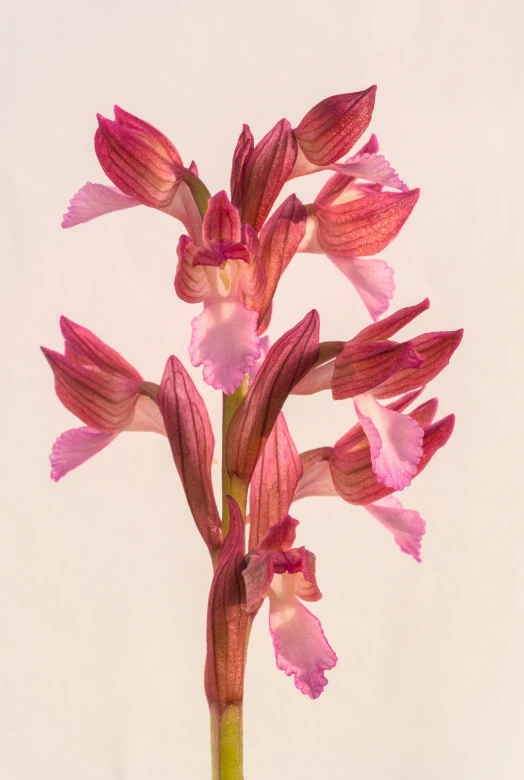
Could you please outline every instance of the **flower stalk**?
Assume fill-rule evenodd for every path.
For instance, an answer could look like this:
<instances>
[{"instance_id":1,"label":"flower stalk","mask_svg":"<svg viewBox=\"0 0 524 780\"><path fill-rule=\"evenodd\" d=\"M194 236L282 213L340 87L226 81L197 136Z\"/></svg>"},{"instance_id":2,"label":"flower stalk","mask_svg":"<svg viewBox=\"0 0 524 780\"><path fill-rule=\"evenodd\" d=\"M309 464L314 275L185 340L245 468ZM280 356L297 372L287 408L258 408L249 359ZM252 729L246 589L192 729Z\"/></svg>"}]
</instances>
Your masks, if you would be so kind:
<instances>
[{"instance_id":1,"label":"flower stalk","mask_svg":"<svg viewBox=\"0 0 524 780\"><path fill-rule=\"evenodd\" d=\"M62 224L66 229L115 211L146 206L180 222L186 231L179 236L174 287L178 299L201 308L192 320L188 354L193 367L202 367L203 382L222 393L222 513L218 508L212 480L215 444L212 422L203 399L182 361L170 355L160 385L146 380L121 355L87 329L62 316L63 352L42 348L52 370L58 398L84 425L61 433L51 451L51 477L57 481L106 448L117 437L132 431L152 431L167 439L192 518L210 556L213 569L207 611L204 687L210 713L212 780L243 780L243 702L246 661L251 624L264 603L268 605L269 629L277 668L293 678L297 690L314 700L320 696L338 659L316 615L303 604L323 597L317 583L315 554L296 541L299 521L290 515L294 503L312 496L332 496L363 510L389 532L400 549L418 562L426 523L415 509L406 508L393 493L409 487L453 433L454 415L435 419L439 402L434 397L411 409L411 405L447 364L461 341L462 331L436 331L397 341L397 333L429 307L428 299L385 316L395 290L393 269L379 256L402 228L419 198L418 188L410 190L382 154L375 134L344 160L371 121L376 88L332 96L315 105L295 127L282 118L258 143L245 124L233 155L230 191L209 192L194 162L186 167L176 147L158 129L116 106L113 120L100 116L94 149L111 185L87 183L73 196ZM320 343L320 315L314 308L283 335L264 335L270 326L275 293L282 276L298 252L324 255L351 285L374 322L352 337ZM342 429L339 439L299 454L285 419L284 406L291 394L310 395L328 391L339 409ZM332 173L312 203L304 205L294 193L277 203L286 182L327 169ZM355 424L347 430L346 413L356 415ZM293 293L300 297L300 279Z\"/></svg>"},{"instance_id":2,"label":"flower stalk","mask_svg":"<svg viewBox=\"0 0 524 780\"><path fill-rule=\"evenodd\" d=\"M242 703L231 705L222 711L217 707L213 706L210 708L211 736L212 780L243 780L243 722Z\"/></svg>"}]
</instances>

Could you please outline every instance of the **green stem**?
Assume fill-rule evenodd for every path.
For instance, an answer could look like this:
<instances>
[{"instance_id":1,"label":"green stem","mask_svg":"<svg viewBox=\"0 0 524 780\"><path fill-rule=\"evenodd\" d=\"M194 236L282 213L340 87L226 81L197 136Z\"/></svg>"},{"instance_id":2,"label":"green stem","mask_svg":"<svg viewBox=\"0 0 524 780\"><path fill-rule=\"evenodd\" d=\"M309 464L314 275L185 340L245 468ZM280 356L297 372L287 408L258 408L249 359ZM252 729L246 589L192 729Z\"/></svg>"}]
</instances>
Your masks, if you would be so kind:
<instances>
[{"instance_id":1,"label":"green stem","mask_svg":"<svg viewBox=\"0 0 524 780\"><path fill-rule=\"evenodd\" d=\"M241 677L240 686L235 699L224 704L215 701L210 703L211 747L212 765L212 780L243 780L242 696L245 662L249 633L249 622L244 643L240 643L234 650L240 654L238 658L226 658ZM226 449L229 425L247 393L249 384L249 376L233 394L223 395L222 494L223 498L222 531L224 540L229 530L230 522L229 506L225 497L230 494L236 501L245 519L246 515L247 486L235 477L231 478L227 469ZM223 644L228 642L227 637L229 630L234 630L234 626L229 626L226 617L225 635L221 632L215 636L214 641L218 640L220 644L214 647L213 658L223 657Z\"/></svg>"},{"instance_id":2,"label":"green stem","mask_svg":"<svg viewBox=\"0 0 524 780\"><path fill-rule=\"evenodd\" d=\"M212 780L243 780L242 704L231 704L223 712L219 712L217 707L210 710L211 719L212 774Z\"/></svg>"},{"instance_id":3,"label":"green stem","mask_svg":"<svg viewBox=\"0 0 524 780\"><path fill-rule=\"evenodd\" d=\"M222 529L223 537L225 538L229 529L230 518L228 505L225 496L230 495L235 499L245 519L246 502L247 496L247 486L242 482L235 478L231 479L227 469L226 454L227 436L228 428L235 413L241 404L247 393L249 385L249 377L246 376L246 380L230 395L223 394L223 414L222 437Z\"/></svg>"}]
</instances>

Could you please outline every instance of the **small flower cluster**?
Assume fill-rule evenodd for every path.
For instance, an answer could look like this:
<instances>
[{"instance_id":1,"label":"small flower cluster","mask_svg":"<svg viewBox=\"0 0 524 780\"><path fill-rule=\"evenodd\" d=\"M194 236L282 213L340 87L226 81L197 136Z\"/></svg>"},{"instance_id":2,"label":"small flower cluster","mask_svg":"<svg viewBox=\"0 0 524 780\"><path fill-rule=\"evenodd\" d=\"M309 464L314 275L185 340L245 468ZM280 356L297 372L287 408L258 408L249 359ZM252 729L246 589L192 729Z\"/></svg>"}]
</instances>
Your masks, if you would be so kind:
<instances>
[{"instance_id":1,"label":"small flower cluster","mask_svg":"<svg viewBox=\"0 0 524 780\"><path fill-rule=\"evenodd\" d=\"M428 299L383 318L394 292L393 270L377 255L395 238L418 200L418 190L409 190L380 152L374 135L355 153L345 158L370 123L376 88L327 98L309 111L295 129L283 118L256 145L248 125L243 126L233 157L230 196L224 191L210 195L193 161L187 168L173 144L154 127L115 106L115 120L100 117L94 147L102 168L114 186L88 183L72 198L62 226L71 227L113 211L144 205L180 220L186 232L179 238L174 288L180 299L204 307L193 320L189 352L193 366L203 366L203 381L224 393L232 412L224 424L225 446L224 511L220 517L211 478L215 439L204 402L180 360L170 356L160 385L144 380L135 368L88 330L63 317L60 322L65 353L42 349L53 371L58 398L85 426L62 433L51 450L52 478L57 480L101 450L123 431L151 431L167 437L194 521L210 552L214 570L209 603L206 690L209 700L223 707L242 698L243 663L249 626L267 595L269 601L270 627L278 668L294 675L297 688L314 699L319 696L337 659L317 619L301 602L320 599L313 552L294 545L298 522L289 515L292 503L309 496L336 496L367 511L391 533L399 547L418 561L425 524L417 511L404 508L393 492L405 489L447 441L453 431L453 414L436 421L437 399L411 407L426 386L447 364L461 339L462 331L438 331L397 342L397 333L429 307ZM298 252L324 253L353 285L374 322L347 341L320 342L318 313L314 310L270 346L265 332L270 325L273 299L282 274ZM298 454L282 411L289 394L310 394L328 390L336 401L352 399L358 422L334 443ZM333 172L313 203L304 205L294 193L273 208L286 181L325 169Z\"/></svg>"}]
</instances>

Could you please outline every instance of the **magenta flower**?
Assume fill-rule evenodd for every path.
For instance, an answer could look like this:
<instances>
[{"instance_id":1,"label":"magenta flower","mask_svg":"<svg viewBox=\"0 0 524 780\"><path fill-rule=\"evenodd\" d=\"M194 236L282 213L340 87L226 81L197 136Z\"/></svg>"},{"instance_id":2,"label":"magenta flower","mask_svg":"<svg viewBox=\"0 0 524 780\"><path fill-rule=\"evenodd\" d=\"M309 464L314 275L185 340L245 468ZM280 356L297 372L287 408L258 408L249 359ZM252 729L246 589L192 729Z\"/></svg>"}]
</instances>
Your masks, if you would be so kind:
<instances>
[{"instance_id":1,"label":"magenta flower","mask_svg":"<svg viewBox=\"0 0 524 780\"><path fill-rule=\"evenodd\" d=\"M84 427L67 430L58 437L53 446L50 458L52 468L51 477L56 481L103 449L123 431L149 431L165 435L164 423L155 400L156 386L144 381L138 372L117 353L88 330L61 316L60 326L65 342L64 354L42 347L43 352L54 372L56 393L65 407L85 423Z\"/></svg>"},{"instance_id":2,"label":"magenta flower","mask_svg":"<svg viewBox=\"0 0 524 780\"><path fill-rule=\"evenodd\" d=\"M260 297L264 289L266 274L259 252L258 239L251 225L241 225L238 209L230 203L224 191L210 198L202 228L202 244L198 245L188 236L181 236L178 247L179 261L175 281L175 288L179 297L189 303L204 303L204 311L192 321L193 333L189 349L192 363L196 366L204 365L204 380L213 387L230 394L240 385L260 355L260 346L257 331L258 312L248 310L245 305L247 299Z\"/></svg>"},{"instance_id":3,"label":"magenta flower","mask_svg":"<svg viewBox=\"0 0 524 780\"><path fill-rule=\"evenodd\" d=\"M403 343L392 342L390 337L430 306L427 298L421 304L403 309L376 324L367 327L348 342L328 345L333 356L314 369L295 389L294 393L310 393L330 388L336 401L352 397L359 421L370 445L373 470L379 481L389 488L401 490L411 483L423 453L422 442L424 433L422 427L411 417L379 403L379 399L387 399L424 386L443 370L462 338L462 331L427 333Z\"/></svg>"},{"instance_id":4,"label":"magenta flower","mask_svg":"<svg viewBox=\"0 0 524 780\"><path fill-rule=\"evenodd\" d=\"M199 236L201 227L201 217L190 187L198 182L196 166L192 163L188 170L183 165L179 153L170 141L154 127L115 105L115 121L110 120L98 115L99 128L95 135L95 150L102 168L115 186L87 183L73 196L61 227L72 227L111 212L141 205L155 208L181 221L190 235Z\"/></svg>"},{"instance_id":5,"label":"magenta flower","mask_svg":"<svg viewBox=\"0 0 524 780\"><path fill-rule=\"evenodd\" d=\"M334 667L338 658L327 641L317 618L302 605L300 601L318 601L321 597L315 577L315 556L303 547L293 548L298 521L287 515L283 520L270 528L255 550L249 556L249 562L243 573L246 584L246 608L248 613L257 612L264 597L269 596L269 626L274 645L277 667L289 675L294 675L296 687L313 699L318 697L327 683L324 672Z\"/></svg>"},{"instance_id":6,"label":"magenta flower","mask_svg":"<svg viewBox=\"0 0 524 780\"><path fill-rule=\"evenodd\" d=\"M209 552L213 570L207 609L207 648L204 681L211 719L213 777L217 780L242 780L242 710L246 656L251 626L266 598L269 604L269 625L278 669L295 678L296 688L314 700L321 694L338 659L317 618L303 603L320 599L314 554L304 546L294 547L298 522L290 515L293 503L311 496L332 496L363 509L389 532L401 550L419 562L426 523L415 509L405 508L394 493L408 487L450 437L455 423L452 413L435 421L438 403L434 398L412 408L427 384L443 370L461 341L462 331L435 331L397 342L397 333L430 306L428 299L382 319L394 294L393 269L379 256L400 231L418 200L419 190L410 190L381 153L375 134L355 150L372 119L376 88L332 96L316 104L295 127L284 117L257 142L245 124L232 155L230 198L224 190L211 195L193 162L186 167L176 147L156 128L115 106L114 121L99 116L94 149L111 185L88 183L73 196L62 226L71 227L113 211L143 205L178 219L185 228L178 241L174 290L181 300L202 306L192 321L188 352L193 367L202 366L204 382L223 393L222 448L222 509L217 505L212 476L216 436L205 403L180 359L170 355L159 385L146 381L122 357L87 330L62 317L65 354L42 348L54 372L57 396L86 426L64 432L52 446L52 477L55 481L102 449L124 430L152 431L166 435L192 518ZM320 316L314 308L283 335L264 335L271 323L273 302L281 277L297 253L325 254L353 285L374 322L348 340L320 342ZM308 395L329 389L335 402L351 400L357 421L334 443L298 453L283 412L290 394ZM294 192L279 203L284 184L327 169L333 173L312 203L304 205ZM338 405L345 430L350 405Z\"/></svg>"}]
</instances>

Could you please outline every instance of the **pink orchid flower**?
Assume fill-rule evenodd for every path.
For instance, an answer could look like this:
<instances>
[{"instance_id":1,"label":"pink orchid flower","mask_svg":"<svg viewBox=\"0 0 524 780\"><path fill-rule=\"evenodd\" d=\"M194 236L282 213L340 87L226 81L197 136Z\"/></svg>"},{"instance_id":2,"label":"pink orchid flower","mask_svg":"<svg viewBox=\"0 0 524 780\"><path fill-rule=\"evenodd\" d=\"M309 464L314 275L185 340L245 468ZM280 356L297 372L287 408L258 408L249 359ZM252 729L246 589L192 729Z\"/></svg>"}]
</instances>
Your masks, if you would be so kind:
<instances>
[{"instance_id":1,"label":"pink orchid flower","mask_svg":"<svg viewBox=\"0 0 524 780\"><path fill-rule=\"evenodd\" d=\"M259 298L265 286L265 269L260 257L259 241L251 225L241 225L238 209L231 204L224 191L210 198L202 226L202 244L197 244L189 237L182 234L178 246L178 266L175 281L175 289L180 298L189 303L204 303L204 311L192 321L192 336L189 351L194 366L204 365L203 375L206 382L216 389L231 394L242 382L246 374L250 372L262 352L257 331L258 313L245 307L246 298Z\"/></svg>"},{"instance_id":2,"label":"pink orchid flower","mask_svg":"<svg viewBox=\"0 0 524 780\"><path fill-rule=\"evenodd\" d=\"M443 370L461 341L463 331L427 333L403 343L391 342L390 337L429 307L429 300L425 299L420 304L402 309L379 322L367 327L346 343L339 342L326 345L323 361L295 387L294 393L305 394L331 388L335 401L352 397L358 418L370 445L373 470L380 482L390 489L401 490L410 484L422 456L423 429L414 419L379 403L379 399L387 399L424 386Z\"/></svg>"},{"instance_id":3,"label":"pink orchid flower","mask_svg":"<svg viewBox=\"0 0 524 780\"><path fill-rule=\"evenodd\" d=\"M247 566L243 573L246 586L246 608L248 613L255 613L259 608L264 597L269 597L269 626L275 651L277 667L289 676L294 674L296 687L303 693L314 699L320 695L327 682L324 672L336 666L337 657L326 639L319 621L311 612L304 607L301 601L318 601L321 597L315 577L315 556L303 547L293 548L298 521L288 516L270 528L255 550L250 553Z\"/></svg>"},{"instance_id":4,"label":"pink orchid flower","mask_svg":"<svg viewBox=\"0 0 524 780\"><path fill-rule=\"evenodd\" d=\"M53 371L55 378L55 390L63 405L85 423L84 427L67 430L58 437L53 446L50 458L52 468L51 477L56 481L103 449L123 431L148 431L165 435L164 423L156 402L157 386L144 381L141 376L122 356L99 339L90 331L61 316L60 327L65 340L64 354L42 347L43 352Z\"/></svg>"},{"instance_id":5,"label":"pink orchid flower","mask_svg":"<svg viewBox=\"0 0 524 780\"><path fill-rule=\"evenodd\" d=\"M178 151L165 135L149 124L116 106L114 106L115 121L97 115L99 127L95 135L95 150L102 168L115 186L87 183L72 197L61 227L69 228L112 212L142 205L155 208L181 221L190 235L199 237L202 220L190 187L197 182L197 168L193 162L189 168L184 167Z\"/></svg>"},{"instance_id":6,"label":"pink orchid flower","mask_svg":"<svg viewBox=\"0 0 524 780\"><path fill-rule=\"evenodd\" d=\"M395 291L393 271L383 259L369 257L382 251L397 235L412 211L419 197L419 189L398 192L382 191L382 187L356 183L354 178L338 173L326 183L313 204L307 206L308 217L305 235L297 251L302 252L325 254L353 285L372 318L375 322L387 309Z\"/></svg>"},{"instance_id":7,"label":"pink orchid flower","mask_svg":"<svg viewBox=\"0 0 524 780\"><path fill-rule=\"evenodd\" d=\"M394 489L381 483L375 474L372 464L372 450L361 425L357 424L352 428L331 447L320 447L300 455L302 473L296 484L293 500L297 501L308 496L340 496L348 503L362 507L392 533L400 549L420 561L421 539L425 532L425 523L416 510L405 509L397 498L391 495ZM426 467L436 452L447 443L454 427L454 415L449 415L434 423L438 405L437 399L430 399L405 416L416 422L423 431L421 446L422 454L417 466L416 477ZM421 390L405 394L387 407L390 411L403 412L420 394Z\"/></svg>"}]
</instances>

